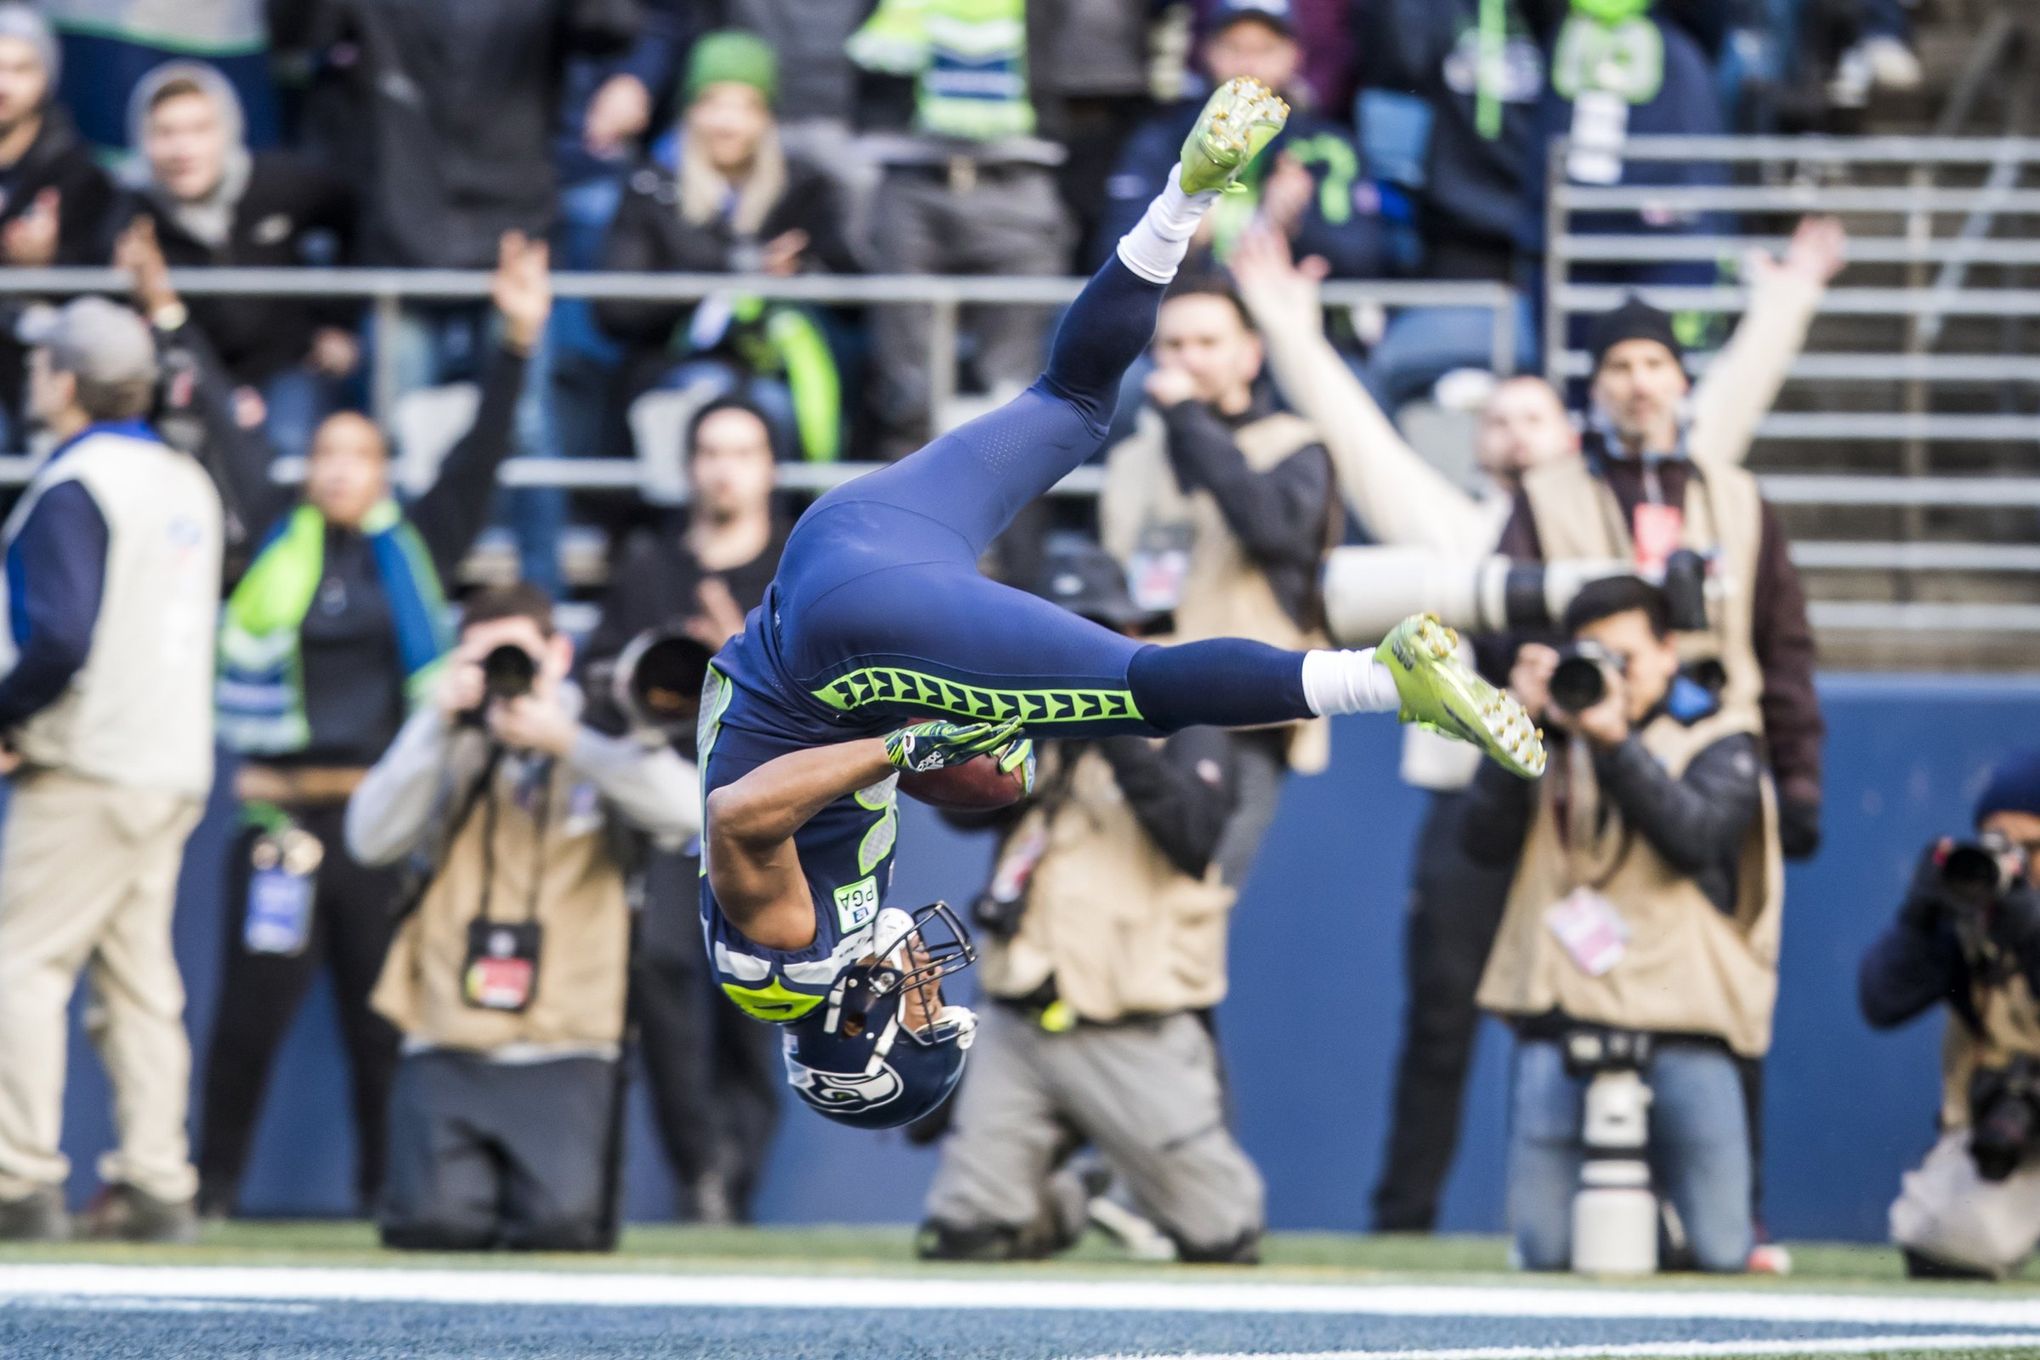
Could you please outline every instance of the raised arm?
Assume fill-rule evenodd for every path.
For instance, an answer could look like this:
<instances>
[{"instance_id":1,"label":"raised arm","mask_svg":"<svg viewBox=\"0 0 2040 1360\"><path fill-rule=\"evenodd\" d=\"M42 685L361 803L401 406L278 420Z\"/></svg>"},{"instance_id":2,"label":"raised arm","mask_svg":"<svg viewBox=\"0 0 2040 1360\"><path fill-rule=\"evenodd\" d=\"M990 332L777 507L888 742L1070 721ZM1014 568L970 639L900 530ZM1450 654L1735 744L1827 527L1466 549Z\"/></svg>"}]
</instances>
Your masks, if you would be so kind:
<instances>
[{"instance_id":1,"label":"raised arm","mask_svg":"<svg viewBox=\"0 0 2040 1360\"><path fill-rule=\"evenodd\" d=\"M502 341L484 373L481 398L473 425L442 461L436 481L409 507L408 516L443 576L450 576L488 522L497 474L515 446L515 412L523 389L528 357L538 343L551 309L548 246L514 231L501 236L492 297L502 325Z\"/></svg>"},{"instance_id":2,"label":"raised arm","mask_svg":"<svg viewBox=\"0 0 2040 1360\"><path fill-rule=\"evenodd\" d=\"M1689 451L1696 460L1738 463L1745 461L1757 426L1769 412L1785 380L1804 347L1810 323L1818 311L1827 286L1844 265L1847 237L1842 225L1834 218L1808 217L1799 224L1782 261L1758 251L1745 266L1751 289L1750 308L1695 390Z\"/></svg>"},{"instance_id":3,"label":"raised arm","mask_svg":"<svg viewBox=\"0 0 2040 1360\"><path fill-rule=\"evenodd\" d=\"M999 724L958 725L937 721L917 723L880 738L870 738L797 751L770 760L707 795L704 846L707 877L723 914L745 935L767 948L799 949L812 942L815 928L810 893L794 841L797 831L830 803L903 771L922 772L943 768L1013 744L1018 739L1019 719Z\"/></svg>"},{"instance_id":4,"label":"raised arm","mask_svg":"<svg viewBox=\"0 0 2040 1360\"><path fill-rule=\"evenodd\" d=\"M1291 263L1286 243L1275 232L1253 231L1236 246L1230 262L1242 296L1262 333L1274 379L1297 411L1316 426L1331 459L1341 495L1369 533L1385 544L1426 547L1457 556L1483 555L1494 549L1495 524L1473 496L1444 476L1406 442L1324 336L1315 280Z\"/></svg>"}]
</instances>

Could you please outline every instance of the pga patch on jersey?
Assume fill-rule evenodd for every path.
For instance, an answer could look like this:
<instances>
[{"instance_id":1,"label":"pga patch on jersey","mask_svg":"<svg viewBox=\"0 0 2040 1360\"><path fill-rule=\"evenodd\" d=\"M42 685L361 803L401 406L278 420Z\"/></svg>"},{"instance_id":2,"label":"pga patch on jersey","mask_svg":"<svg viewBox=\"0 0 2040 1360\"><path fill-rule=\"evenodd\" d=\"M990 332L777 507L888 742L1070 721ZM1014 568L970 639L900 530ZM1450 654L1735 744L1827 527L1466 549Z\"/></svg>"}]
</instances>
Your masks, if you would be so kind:
<instances>
[{"instance_id":1,"label":"pga patch on jersey","mask_svg":"<svg viewBox=\"0 0 2040 1360\"><path fill-rule=\"evenodd\" d=\"M840 930L845 934L862 929L876 917L879 908L880 896L875 874L835 889L833 896Z\"/></svg>"}]
</instances>

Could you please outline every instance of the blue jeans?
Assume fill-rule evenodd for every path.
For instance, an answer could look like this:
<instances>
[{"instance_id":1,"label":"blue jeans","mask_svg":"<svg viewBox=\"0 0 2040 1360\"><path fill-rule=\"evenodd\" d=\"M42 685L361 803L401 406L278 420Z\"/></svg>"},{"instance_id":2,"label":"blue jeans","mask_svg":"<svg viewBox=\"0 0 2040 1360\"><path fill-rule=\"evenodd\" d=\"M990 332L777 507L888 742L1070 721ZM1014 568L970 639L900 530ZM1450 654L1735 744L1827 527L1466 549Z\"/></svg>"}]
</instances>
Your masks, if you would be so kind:
<instances>
[{"instance_id":1,"label":"blue jeans","mask_svg":"<svg viewBox=\"0 0 2040 1360\"><path fill-rule=\"evenodd\" d=\"M1753 1244L1750 1148L1743 1091L1734 1061L1725 1050L1696 1043L1658 1048L1644 1074L1653 1096L1649 1114L1649 1161L1656 1192L1676 1207L1698 1267L1707 1271L1743 1271ZM1564 1270L1571 1262L1571 1208L1582 1162L1581 1125L1584 1083L1567 1075L1560 1046L1552 1040L1519 1040L1514 1059L1506 1190L1508 1219L1521 1265L1530 1270Z\"/></svg>"}]
</instances>

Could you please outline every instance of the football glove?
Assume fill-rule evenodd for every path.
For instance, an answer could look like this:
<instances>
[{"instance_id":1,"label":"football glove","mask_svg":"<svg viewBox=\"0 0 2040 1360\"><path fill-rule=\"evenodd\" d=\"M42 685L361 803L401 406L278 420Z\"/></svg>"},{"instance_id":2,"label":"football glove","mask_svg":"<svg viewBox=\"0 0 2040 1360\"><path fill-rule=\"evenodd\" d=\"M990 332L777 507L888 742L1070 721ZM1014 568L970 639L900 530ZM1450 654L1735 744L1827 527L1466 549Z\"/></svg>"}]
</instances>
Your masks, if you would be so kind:
<instances>
[{"instance_id":1,"label":"football glove","mask_svg":"<svg viewBox=\"0 0 2040 1360\"><path fill-rule=\"evenodd\" d=\"M1001 750L1000 765L1002 772L1009 772L1023 761L1031 763L1031 743L1017 739L1022 720L1017 716L1000 723L957 724L940 720L923 721L898 729L884 737L889 764L902 771L918 773L947 768L984 754ZM1023 748L1016 754L1012 748Z\"/></svg>"}]
</instances>

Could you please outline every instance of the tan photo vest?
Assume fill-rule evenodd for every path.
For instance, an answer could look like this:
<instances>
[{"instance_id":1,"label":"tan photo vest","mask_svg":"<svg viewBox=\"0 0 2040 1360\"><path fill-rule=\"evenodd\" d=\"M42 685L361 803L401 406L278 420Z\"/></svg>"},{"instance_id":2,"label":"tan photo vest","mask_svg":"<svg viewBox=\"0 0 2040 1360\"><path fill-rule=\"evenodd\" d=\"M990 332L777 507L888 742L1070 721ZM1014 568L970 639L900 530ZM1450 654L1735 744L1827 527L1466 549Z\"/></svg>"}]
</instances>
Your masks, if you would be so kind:
<instances>
[{"instance_id":1,"label":"tan photo vest","mask_svg":"<svg viewBox=\"0 0 2040 1360\"><path fill-rule=\"evenodd\" d=\"M1124 566L1130 565L1144 538L1159 527L1184 526L1190 547L1188 568L1174 613L1173 638L1180 643L1219 637L1240 637L1292 651L1329 647L1315 599L1307 623L1298 623L1278 601L1266 577L1230 529L1214 496L1204 489L1187 494L1176 480L1160 418L1144 410L1136 433L1112 448L1099 503L1100 542ZM1277 412L1235 430L1234 442L1250 468L1263 474L1319 440L1315 427L1293 415ZM1296 724L1289 746L1289 766L1300 773L1318 773L1330 762L1330 722L1318 719ZM1344 513L1335 497L1329 497L1318 550L1320 557L1336 544Z\"/></svg>"},{"instance_id":2,"label":"tan photo vest","mask_svg":"<svg viewBox=\"0 0 2040 1360\"><path fill-rule=\"evenodd\" d=\"M1717 660L1728 677L1721 699L1722 711L1749 722L1751 731L1761 733L1760 699L1764 683L1753 640L1754 595L1762 525L1761 501L1756 479L1738 467L1695 463L1686 485L1681 546L1713 558L1708 608L1710 627L1707 632L1679 635L1682 661ZM1545 560L1585 559L1635 561L1635 545L1616 495L1584 459L1568 459L1528 471L1522 484Z\"/></svg>"},{"instance_id":3,"label":"tan photo vest","mask_svg":"<svg viewBox=\"0 0 2040 1360\"><path fill-rule=\"evenodd\" d=\"M1478 1004L1499 1015L1531 1019L1556 1012L1574 1020L1650 1032L1715 1036L1746 1057L1764 1054L1770 1043L1782 914L1782 860L1777 843L1775 797L1765 779L1761 815L1752 823L1742 851L1734 914L1720 912L1695 881L1668 863L1611 806L1603 808L1585 743L1572 741L1559 748L1536 792L1537 800L1502 922L1479 988ZM1547 920L1548 910L1582 886L1598 892L1615 910L1628 932L1624 952L1612 968L1595 978L1574 962ZM1642 743L1675 779L1701 750L1726 737L1750 731L1748 724L1721 712L1689 726L1660 716L1642 732ZM1563 833L1558 800L1568 791Z\"/></svg>"},{"instance_id":4,"label":"tan photo vest","mask_svg":"<svg viewBox=\"0 0 2040 1360\"><path fill-rule=\"evenodd\" d=\"M1971 1123L1969 1093L1971 1081L1977 1069L2006 1067L2015 1056L2040 1057L2040 1009L2023 974L2015 972L2002 986L1972 987L1972 998L1980 1023L1980 1033L1973 1032L1962 1016L1951 1009L1947 1014L1942 1047L1943 1088L1942 1127L1948 1129L1966 1128Z\"/></svg>"},{"instance_id":5,"label":"tan photo vest","mask_svg":"<svg viewBox=\"0 0 2040 1360\"><path fill-rule=\"evenodd\" d=\"M545 796L550 804L543 828L516 795L516 774L507 768L497 773L493 874L489 913L494 922L517 923L535 917L543 930L534 999L524 1011L515 1013L471 1007L463 998L461 973L467 956L469 923L479 915L484 869L485 800L477 801L416 908L399 927L370 1003L407 1037L434 1045L483 1053L510 1045L614 1046L622 1035L628 960L629 907L607 812L590 784L554 763ZM475 774L455 786L464 789Z\"/></svg>"},{"instance_id":6,"label":"tan photo vest","mask_svg":"<svg viewBox=\"0 0 2040 1360\"><path fill-rule=\"evenodd\" d=\"M1050 789L1069 781L1052 807L1031 807L1001 844L1001 856L1039 836L1046 840L1025 892L1025 909L1017 934L1007 942L984 938L980 968L984 989L993 996L1017 999L1031 995L1053 976L1058 996L1085 1020L1105 1023L1131 1015L1166 1014L1213 1006L1226 995L1227 921L1238 890L1223 882L1216 862L1199 878L1188 877L1156 847L1122 794L1110 764L1096 750L1051 744L1042 759L1037 788ZM1067 751L1078 750L1074 766L1064 769Z\"/></svg>"}]
</instances>

